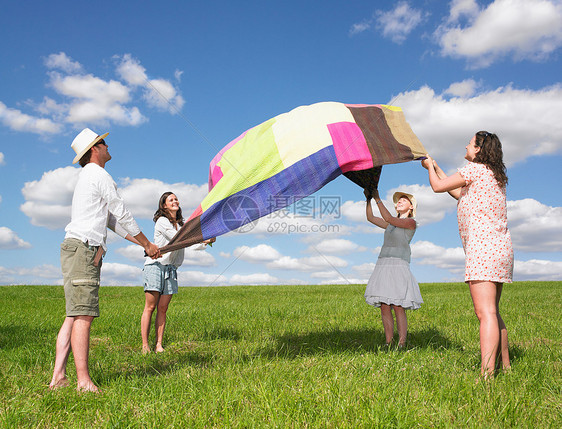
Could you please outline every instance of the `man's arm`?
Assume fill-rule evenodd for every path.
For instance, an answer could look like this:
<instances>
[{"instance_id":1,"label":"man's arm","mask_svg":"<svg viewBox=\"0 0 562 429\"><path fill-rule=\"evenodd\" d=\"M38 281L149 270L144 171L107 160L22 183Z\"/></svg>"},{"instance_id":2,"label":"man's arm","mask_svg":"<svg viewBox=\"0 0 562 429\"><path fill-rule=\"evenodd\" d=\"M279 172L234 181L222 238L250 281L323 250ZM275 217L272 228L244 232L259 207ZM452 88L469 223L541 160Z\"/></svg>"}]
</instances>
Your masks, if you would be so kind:
<instances>
[{"instance_id":1,"label":"man's arm","mask_svg":"<svg viewBox=\"0 0 562 429\"><path fill-rule=\"evenodd\" d=\"M137 240L144 249L147 255L153 259L156 259L162 256L159 249L154 243L150 242L142 232L133 237L136 241Z\"/></svg>"},{"instance_id":2,"label":"man's arm","mask_svg":"<svg viewBox=\"0 0 562 429\"><path fill-rule=\"evenodd\" d=\"M159 249L155 244L150 242L142 232L132 216L125 206L123 201L119 194L113 181L111 179L111 183L106 183L102 187L102 196L108 203L109 212L108 223L108 227L123 237L134 243L134 241L126 237L129 236L138 242L144 249L147 255L154 259L161 257Z\"/></svg>"}]
</instances>

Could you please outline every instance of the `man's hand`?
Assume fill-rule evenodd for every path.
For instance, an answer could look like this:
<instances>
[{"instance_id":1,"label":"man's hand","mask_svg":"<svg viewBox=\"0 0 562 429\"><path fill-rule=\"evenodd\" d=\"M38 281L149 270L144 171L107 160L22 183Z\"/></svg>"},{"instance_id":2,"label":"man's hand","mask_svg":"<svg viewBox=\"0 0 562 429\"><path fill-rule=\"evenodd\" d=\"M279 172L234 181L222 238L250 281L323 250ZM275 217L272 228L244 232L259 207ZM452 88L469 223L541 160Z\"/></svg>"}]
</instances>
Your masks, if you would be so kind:
<instances>
[{"instance_id":1,"label":"man's hand","mask_svg":"<svg viewBox=\"0 0 562 429\"><path fill-rule=\"evenodd\" d=\"M160 249L153 243L149 242L147 246L145 247L144 248L147 255L153 259L156 259L161 257Z\"/></svg>"}]
</instances>

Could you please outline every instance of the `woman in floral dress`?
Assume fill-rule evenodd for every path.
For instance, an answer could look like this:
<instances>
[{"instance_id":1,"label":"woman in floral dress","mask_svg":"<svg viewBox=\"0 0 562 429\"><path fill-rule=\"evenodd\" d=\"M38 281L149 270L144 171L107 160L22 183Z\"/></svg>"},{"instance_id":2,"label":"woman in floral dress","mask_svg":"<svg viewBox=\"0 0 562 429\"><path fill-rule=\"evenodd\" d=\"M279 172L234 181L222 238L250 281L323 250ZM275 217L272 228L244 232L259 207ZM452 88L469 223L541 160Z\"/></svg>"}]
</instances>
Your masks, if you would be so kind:
<instances>
[{"instance_id":1,"label":"woman in floral dress","mask_svg":"<svg viewBox=\"0 0 562 429\"><path fill-rule=\"evenodd\" d=\"M506 192L507 178L501 143L497 135L484 131L478 131L466 147L465 159L469 162L456 173L447 176L429 155L421 164L428 169L431 188L436 192L448 192L458 200L457 211L459 230L465 253L465 280L469 285L471 295L475 311L480 323L481 375L486 378L494 374L497 356L499 351L504 371L510 368L507 331L505 324L500 315L499 306L503 283L511 283L513 270L513 250L509 231L507 226Z\"/></svg>"}]
</instances>

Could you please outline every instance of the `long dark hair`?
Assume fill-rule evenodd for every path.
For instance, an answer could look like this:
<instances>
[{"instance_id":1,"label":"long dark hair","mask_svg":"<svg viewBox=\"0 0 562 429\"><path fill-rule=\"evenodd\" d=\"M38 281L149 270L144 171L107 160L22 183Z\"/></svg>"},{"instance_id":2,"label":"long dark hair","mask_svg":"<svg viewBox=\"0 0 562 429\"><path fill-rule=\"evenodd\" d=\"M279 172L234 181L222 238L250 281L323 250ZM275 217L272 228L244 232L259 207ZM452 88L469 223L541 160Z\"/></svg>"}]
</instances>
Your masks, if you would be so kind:
<instances>
[{"instance_id":1,"label":"long dark hair","mask_svg":"<svg viewBox=\"0 0 562 429\"><path fill-rule=\"evenodd\" d=\"M481 163L487 166L493 173L494 177L500 186L501 187L506 187L508 180L506 169L503 159L503 152L501 143L497 135L486 131L480 131L475 134L475 146L480 148L474 159L474 162Z\"/></svg>"},{"instance_id":2,"label":"long dark hair","mask_svg":"<svg viewBox=\"0 0 562 429\"><path fill-rule=\"evenodd\" d=\"M158 208L154 215L153 220L155 223L162 216L166 217L174 226L177 225L183 226L184 225L181 207L177 211L175 220L169 212L165 207L166 201L169 196L173 194L176 195L172 192L166 192L159 198Z\"/></svg>"}]
</instances>

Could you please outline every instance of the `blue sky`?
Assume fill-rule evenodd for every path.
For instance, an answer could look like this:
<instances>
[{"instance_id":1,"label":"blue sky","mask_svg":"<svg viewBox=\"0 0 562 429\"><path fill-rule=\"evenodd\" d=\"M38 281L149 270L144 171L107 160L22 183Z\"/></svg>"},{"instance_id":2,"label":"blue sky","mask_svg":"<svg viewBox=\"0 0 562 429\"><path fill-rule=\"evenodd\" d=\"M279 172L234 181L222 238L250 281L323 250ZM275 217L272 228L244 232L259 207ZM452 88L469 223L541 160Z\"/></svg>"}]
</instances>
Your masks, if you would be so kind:
<instances>
[{"instance_id":1,"label":"blue sky","mask_svg":"<svg viewBox=\"0 0 562 429\"><path fill-rule=\"evenodd\" d=\"M173 190L188 217L206 194L209 162L220 149L245 130L300 105L329 101L400 106L421 142L447 172L464 164L465 146L476 131L484 129L499 134L508 170L508 219L515 250L515 280L562 280L562 198L556 186L562 159L562 49L562 1L556 0L436 1L213 1L110 2L102 1L3 2L0 23L2 46L0 105L0 284L62 284L58 251L70 213L71 196L80 167L72 166L71 140L86 125L100 134L106 132L112 159L106 166L146 236L153 237L152 215L161 192ZM372 271L382 242L382 231L365 220L362 190L342 176L309 198L306 205L264 218L247 230L219 237L215 245L205 253L188 251L180 273L180 285L365 283ZM456 222L455 201L446 194L432 194L425 169L413 162L384 167L378 189L387 203L395 189L414 193L417 198L419 227L412 242L412 270L420 282L463 281L464 259ZM102 272L103 285L141 285L142 250L110 234L110 247ZM332 203L330 213L318 211L324 201Z\"/></svg>"}]
</instances>

